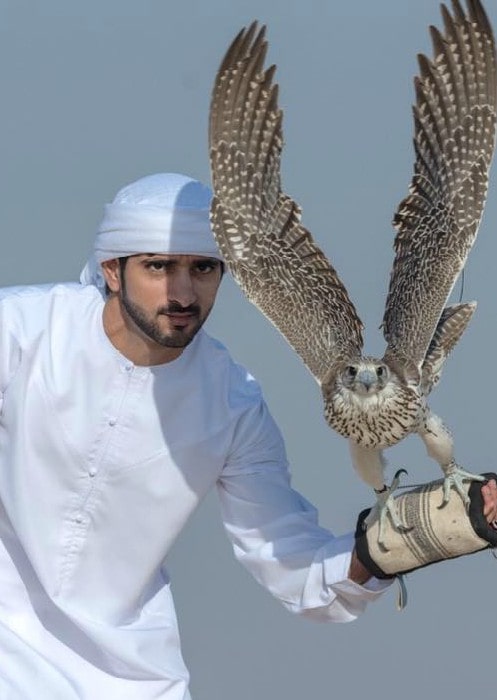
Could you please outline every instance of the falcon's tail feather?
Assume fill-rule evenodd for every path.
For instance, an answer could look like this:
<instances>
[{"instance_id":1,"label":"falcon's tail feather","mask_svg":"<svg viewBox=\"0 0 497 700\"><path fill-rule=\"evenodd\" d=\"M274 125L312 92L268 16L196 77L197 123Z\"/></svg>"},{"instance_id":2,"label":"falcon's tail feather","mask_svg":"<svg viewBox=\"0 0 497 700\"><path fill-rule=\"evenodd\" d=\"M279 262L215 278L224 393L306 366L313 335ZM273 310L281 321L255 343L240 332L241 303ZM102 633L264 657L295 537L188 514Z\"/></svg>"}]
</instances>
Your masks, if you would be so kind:
<instances>
[{"instance_id":1,"label":"falcon's tail feather","mask_svg":"<svg viewBox=\"0 0 497 700\"><path fill-rule=\"evenodd\" d=\"M425 394L428 394L439 380L444 362L462 336L468 325L476 308L476 301L449 306L445 308L441 316L427 352L422 368L422 382Z\"/></svg>"}]
</instances>

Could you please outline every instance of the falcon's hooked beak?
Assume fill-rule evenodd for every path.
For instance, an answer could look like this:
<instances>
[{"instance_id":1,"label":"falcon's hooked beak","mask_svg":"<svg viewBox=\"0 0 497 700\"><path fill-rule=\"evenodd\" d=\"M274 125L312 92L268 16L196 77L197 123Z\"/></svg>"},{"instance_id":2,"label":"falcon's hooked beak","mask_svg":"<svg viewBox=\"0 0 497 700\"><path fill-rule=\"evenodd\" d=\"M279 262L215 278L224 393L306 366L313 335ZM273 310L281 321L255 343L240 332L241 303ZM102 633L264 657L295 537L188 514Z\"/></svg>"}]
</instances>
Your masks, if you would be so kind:
<instances>
[{"instance_id":1,"label":"falcon's hooked beak","mask_svg":"<svg viewBox=\"0 0 497 700\"><path fill-rule=\"evenodd\" d=\"M356 377L356 383L358 383L364 387L367 394L370 389L377 381L377 377L376 373L369 369L365 369L359 371Z\"/></svg>"}]
</instances>

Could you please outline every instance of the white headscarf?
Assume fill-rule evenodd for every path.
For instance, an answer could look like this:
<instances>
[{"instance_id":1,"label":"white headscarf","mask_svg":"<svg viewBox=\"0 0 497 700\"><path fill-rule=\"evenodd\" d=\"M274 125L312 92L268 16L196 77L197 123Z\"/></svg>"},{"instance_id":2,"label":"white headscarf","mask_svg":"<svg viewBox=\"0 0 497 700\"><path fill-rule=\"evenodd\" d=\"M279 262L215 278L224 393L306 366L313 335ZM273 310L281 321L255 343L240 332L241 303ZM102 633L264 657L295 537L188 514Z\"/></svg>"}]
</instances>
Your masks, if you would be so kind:
<instances>
[{"instance_id":1,"label":"white headscarf","mask_svg":"<svg viewBox=\"0 0 497 700\"><path fill-rule=\"evenodd\" d=\"M144 177L126 186L119 191L111 204L105 205L105 212L96 236L93 253L79 277L82 284L94 284L99 287L105 286L100 264L106 260L143 253L158 253L191 254L222 259L211 230L209 218L209 211L212 194L210 189L198 181L180 174L170 173L162 173Z\"/></svg>"}]
</instances>

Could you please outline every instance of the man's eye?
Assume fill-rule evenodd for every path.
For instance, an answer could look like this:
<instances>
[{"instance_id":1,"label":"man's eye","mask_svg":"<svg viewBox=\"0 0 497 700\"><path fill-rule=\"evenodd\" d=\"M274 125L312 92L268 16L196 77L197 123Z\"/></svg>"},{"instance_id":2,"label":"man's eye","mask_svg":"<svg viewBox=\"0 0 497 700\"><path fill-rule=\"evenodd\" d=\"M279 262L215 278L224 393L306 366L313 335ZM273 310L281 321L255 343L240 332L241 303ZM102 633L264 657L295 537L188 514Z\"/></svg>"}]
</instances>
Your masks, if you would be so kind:
<instances>
[{"instance_id":1,"label":"man's eye","mask_svg":"<svg viewBox=\"0 0 497 700\"><path fill-rule=\"evenodd\" d=\"M150 270L159 272L164 270L165 268L165 263L163 262L155 261L151 261L146 264L147 269L151 269Z\"/></svg>"},{"instance_id":2,"label":"man's eye","mask_svg":"<svg viewBox=\"0 0 497 700\"><path fill-rule=\"evenodd\" d=\"M197 263L196 268L197 272L204 274L211 272L217 268L217 263L212 261L204 261L206 262L201 262Z\"/></svg>"}]
</instances>

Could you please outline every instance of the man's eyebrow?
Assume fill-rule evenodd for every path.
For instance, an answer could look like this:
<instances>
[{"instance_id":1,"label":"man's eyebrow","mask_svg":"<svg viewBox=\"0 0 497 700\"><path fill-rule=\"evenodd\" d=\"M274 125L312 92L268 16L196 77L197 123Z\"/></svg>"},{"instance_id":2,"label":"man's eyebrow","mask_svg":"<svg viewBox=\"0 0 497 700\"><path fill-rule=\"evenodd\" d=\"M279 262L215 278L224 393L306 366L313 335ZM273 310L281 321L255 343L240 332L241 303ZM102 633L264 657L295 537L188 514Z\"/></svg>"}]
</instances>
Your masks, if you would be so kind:
<instances>
[{"instance_id":1,"label":"man's eyebrow","mask_svg":"<svg viewBox=\"0 0 497 700\"><path fill-rule=\"evenodd\" d=\"M169 256L171 255L153 253L147 254L141 254L142 260L158 259L163 261L176 260L176 256Z\"/></svg>"}]
</instances>

